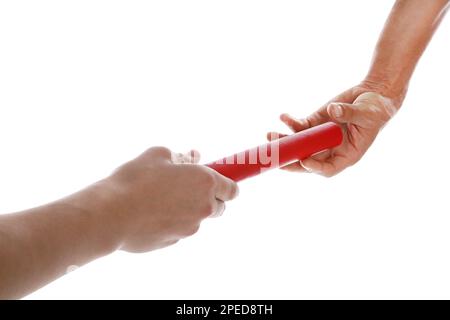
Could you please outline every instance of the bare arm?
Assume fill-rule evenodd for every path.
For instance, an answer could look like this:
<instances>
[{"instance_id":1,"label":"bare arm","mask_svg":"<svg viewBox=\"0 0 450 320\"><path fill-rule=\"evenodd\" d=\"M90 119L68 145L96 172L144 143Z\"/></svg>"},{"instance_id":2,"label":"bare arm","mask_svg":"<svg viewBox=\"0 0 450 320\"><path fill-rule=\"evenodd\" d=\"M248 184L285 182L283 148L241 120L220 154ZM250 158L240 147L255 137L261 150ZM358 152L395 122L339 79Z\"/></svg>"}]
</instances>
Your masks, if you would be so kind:
<instances>
[{"instance_id":1,"label":"bare arm","mask_svg":"<svg viewBox=\"0 0 450 320\"><path fill-rule=\"evenodd\" d=\"M144 252L168 246L187 236L194 234L198 229L201 221L208 216L220 214L224 208L224 201L232 199L237 193L237 187L235 183L204 166L193 164L195 157L178 155L174 156L166 148L151 148L140 156L124 165L109 177L69 197L41 207L14 214L0 215L0 299L18 298L39 288L64 274L69 266L81 266L97 258L108 254L118 249L134 252Z\"/></svg>"},{"instance_id":2,"label":"bare arm","mask_svg":"<svg viewBox=\"0 0 450 320\"><path fill-rule=\"evenodd\" d=\"M379 90L379 93L389 97L398 99L403 97L407 90L409 81L420 58L444 16L448 8L449 0L431 0L427 1L419 0L397 0L386 22L384 29L376 46L371 67L364 82L369 86L372 85Z\"/></svg>"},{"instance_id":3,"label":"bare arm","mask_svg":"<svg viewBox=\"0 0 450 320\"><path fill-rule=\"evenodd\" d=\"M121 237L116 218L105 205L108 195L98 184L70 197L41 207L14 214L0 215L0 298L18 298L63 275L70 266L81 266L94 259L112 252L120 246L119 240ZM106 201L100 201L103 196Z\"/></svg>"},{"instance_id":4,"label":"bare arm","mask_svg":"<svg viewBox=\"0 0 450 320\"><path fill-rule=\"evenodd\" d=\"M369 72L360 84L345 91L334 98L305 119L298 119L287 114L282 114L281 119L290 129L296 132L330 121L340 123L344 133L344 141L341 146L299 162L289 165L283 169L294 171L306 171L313 172L326 176L332 176L359 161L371 145L380 131L398 110L402 104L408 88L409 81L420 58L444 16L449 6L449 0L397 0L387 20L376 47ZM268 138L277 137L277 133L268 133Z\"/></svg>"}]
</instances>

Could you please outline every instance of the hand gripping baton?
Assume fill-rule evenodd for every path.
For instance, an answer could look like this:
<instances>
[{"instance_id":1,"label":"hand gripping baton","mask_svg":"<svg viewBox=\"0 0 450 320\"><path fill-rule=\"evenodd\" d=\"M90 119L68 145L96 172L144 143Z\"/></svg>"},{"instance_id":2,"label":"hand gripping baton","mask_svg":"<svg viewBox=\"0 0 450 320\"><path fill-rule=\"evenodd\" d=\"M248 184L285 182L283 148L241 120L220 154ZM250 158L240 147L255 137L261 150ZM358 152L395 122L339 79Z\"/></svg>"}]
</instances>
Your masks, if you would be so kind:
<instances>
[{"instance_id":1,"label":"hand gripping baton","mask_svg":"<svg viewBox=\"0 0 450 320\"><path fill-rule=\"evenodd\" d=\"M280 167L292 162L305 159L316 153L335 147L341 144L343 139L343 134L341 128L336 124L332 122L328 122L273 141L268 143L233 155L208 164L206 165L223 175L237 182L253 176L257 175L266 170Z\"/></svg>"}]
</instances>

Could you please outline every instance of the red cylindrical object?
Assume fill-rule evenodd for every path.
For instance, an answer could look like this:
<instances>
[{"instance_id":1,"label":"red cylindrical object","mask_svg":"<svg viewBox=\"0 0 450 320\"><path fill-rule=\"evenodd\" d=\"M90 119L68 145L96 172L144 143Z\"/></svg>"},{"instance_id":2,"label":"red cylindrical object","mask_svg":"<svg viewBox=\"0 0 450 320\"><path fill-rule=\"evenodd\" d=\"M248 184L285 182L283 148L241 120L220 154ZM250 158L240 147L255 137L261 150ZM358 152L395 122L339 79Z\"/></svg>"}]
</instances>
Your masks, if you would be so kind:
<instances>
[{"instance_id":1,"label":"red cylindrical object","mask_svg":"<svg viewBox=\"0 0 450 320\"><path fill-rule=\"evenodd\" d=\"M305 159L318 152L335 147L341 144L343 137L341 128L333 122L329 122L300 132L299 132L251 149L241 152L206 165L223 175L237 182L261 173L265 170L280 167L295 161Z\"/></svg>"}]
</instances>

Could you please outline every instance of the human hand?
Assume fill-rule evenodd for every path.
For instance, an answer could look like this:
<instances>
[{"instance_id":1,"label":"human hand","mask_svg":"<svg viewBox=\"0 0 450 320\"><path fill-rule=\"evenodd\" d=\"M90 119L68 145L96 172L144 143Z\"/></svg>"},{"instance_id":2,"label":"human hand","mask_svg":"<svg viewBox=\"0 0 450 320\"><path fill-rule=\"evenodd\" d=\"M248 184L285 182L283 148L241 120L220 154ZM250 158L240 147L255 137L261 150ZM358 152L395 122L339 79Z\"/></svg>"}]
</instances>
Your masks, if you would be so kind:
<instances>
[{"instance_id":1,"label":"human hand","mask_svg":"<svg viewBox=\"0 0 450 320\"><path fill-rule=\"evenodd\" d=\"M108 178L100 182L100 187L106 190L113 198L114 207L113 212L105 219L111 219L120 225L120 249L132 252L144 252L164 247L175 243L180 239L190 236L197 232L203 219L214 216L220 216L225 208L224 202L232 199L237 196L238 188L236 183L211 169L197 164L199 157L198 153L193 151L186 155L174 154L168 149L161 147L153 147L135 159L122 166Z\"/></svg>"},{"instance_id":2,"label":"human hand","mask_svg":"<svg viewBox=\"0 0 450 320\"><path fill-rule=\"evenodd\" d=\"M371 145L382 128L394 115L399 108L403 100L403 96L395 99L386 97L365 86L356 86L337 96L308 117L303 119L297 119L287 114L282 114L280 118L292 131L297 132L331 121L339 123L345 135L342 144L335 148L322 152L307 159L287 165L283 169L294 171L302 171L313 172L328 177L335 175L343 170L359 161ZM271 132L266 136L270 141L286 135L285 134Z\"/></svg>"}]
</instances>

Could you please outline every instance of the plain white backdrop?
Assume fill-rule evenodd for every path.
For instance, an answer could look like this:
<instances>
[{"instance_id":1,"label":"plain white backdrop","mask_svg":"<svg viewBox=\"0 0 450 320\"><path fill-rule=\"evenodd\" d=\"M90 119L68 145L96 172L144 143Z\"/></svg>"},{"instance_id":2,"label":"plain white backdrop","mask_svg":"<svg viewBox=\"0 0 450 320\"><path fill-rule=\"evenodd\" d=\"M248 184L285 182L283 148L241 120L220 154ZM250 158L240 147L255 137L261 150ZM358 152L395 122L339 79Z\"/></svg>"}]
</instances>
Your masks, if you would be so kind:
<instances>
[{"instance_id":1,"label":"plain white backdrop","mask_svg":"<svg viewBox=\"0 0 450 320\"><path fill-rule=\"evenodd\" d=\"M304 117L335 95L361 81L367 70L376 40L393 3L389 1L269 1L261 0L195 1L17 1L0 1L0 213L13 212L42 204L71 193L110 173L114 168L153 145L165 145L176 151L198 148L206 162L264 142L267 130L284 130L277 116L283 112ZM229 204L223 217L205 222L197 235L165 250L138 255L119 252L80 268L29 296L34 299L75 298L204 299L227 298L450 298L450 254L449 151L450 21L444 20L415 73L404 107L385 129L360 163L336 177L329 179L309 174L290 174L276 170L241 183L240 198Z\"/></svg>"}]
</instances>

